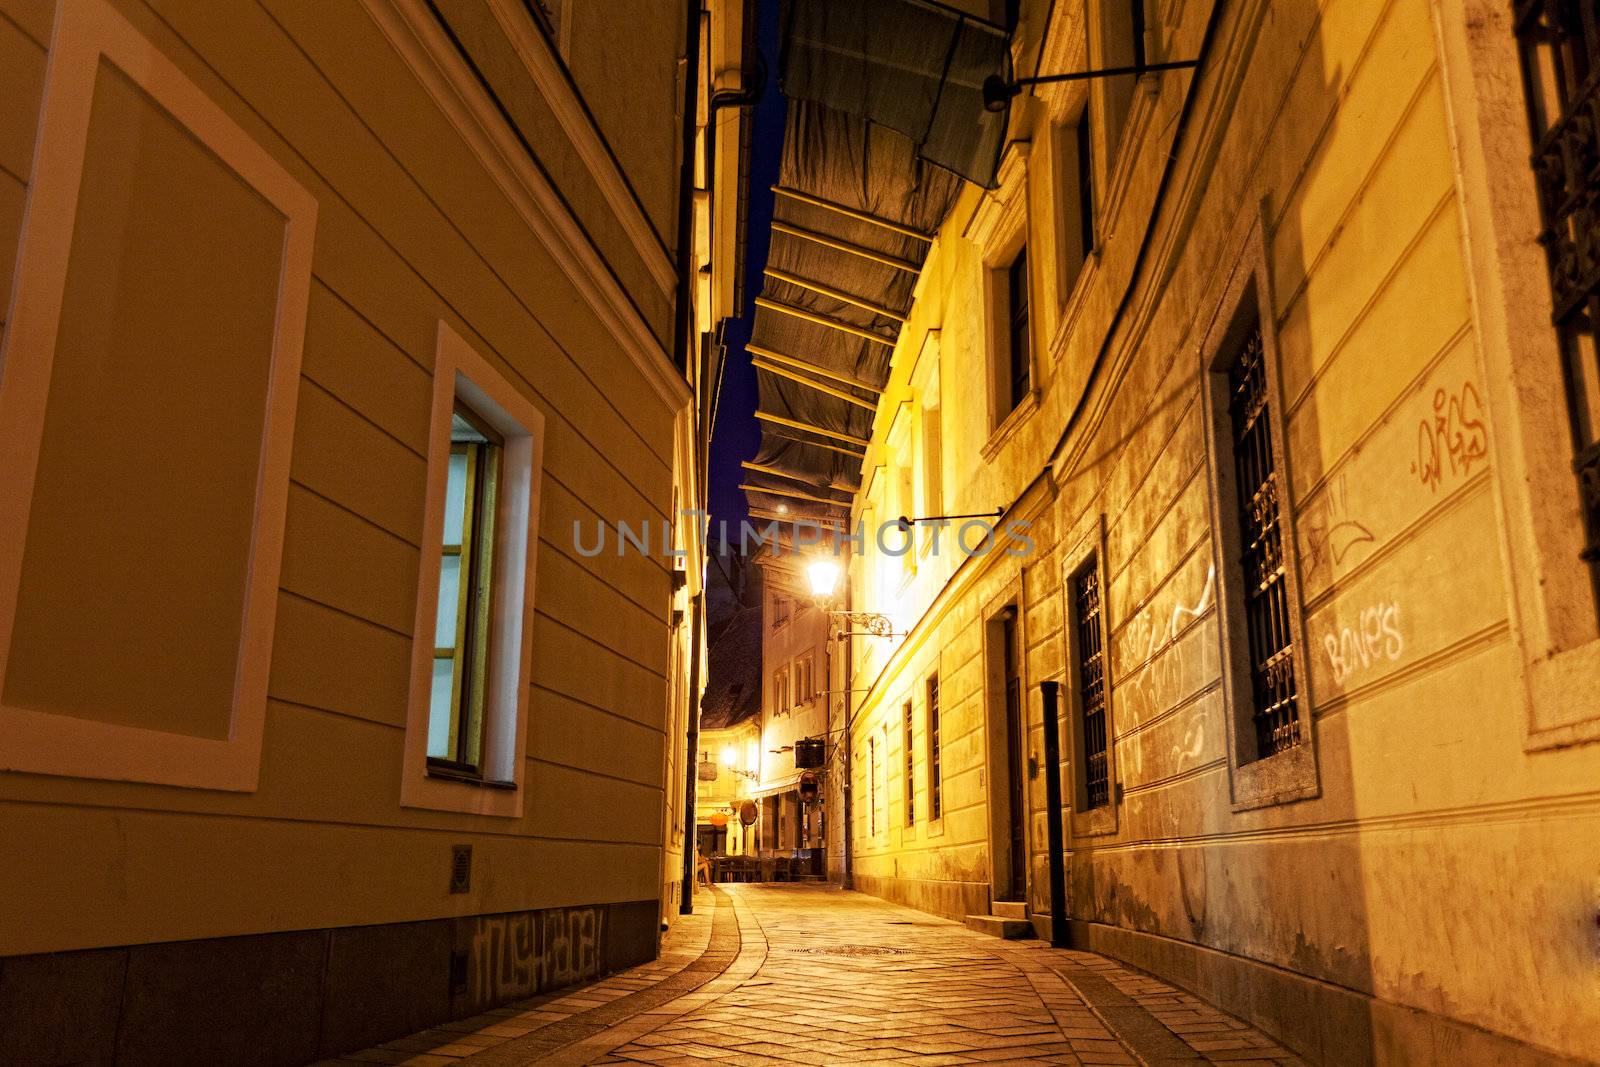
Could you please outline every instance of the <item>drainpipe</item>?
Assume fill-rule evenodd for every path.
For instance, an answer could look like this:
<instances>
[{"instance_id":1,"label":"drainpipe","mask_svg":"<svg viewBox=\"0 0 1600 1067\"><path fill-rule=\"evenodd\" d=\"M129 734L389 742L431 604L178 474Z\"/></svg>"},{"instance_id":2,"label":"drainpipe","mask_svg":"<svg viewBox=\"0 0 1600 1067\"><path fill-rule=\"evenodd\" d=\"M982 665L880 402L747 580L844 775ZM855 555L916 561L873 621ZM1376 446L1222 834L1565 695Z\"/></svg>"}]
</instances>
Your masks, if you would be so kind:
<instances>
[{"instance_id":1,"label":"drainpipe","mask_svg":"<svg viewBox=\"0 0 1600 1067\"><path fill-rule=\"evenodd\" d=\"M853 738L853 669L852 656L853 640L840 637L839 642L843 648L844 657L842 686L844 703L843 728L840 744L842 745L843 855L842 889L853 890L853 783L852 760ZM845 594L847 611L851 606L851 593L847 582Z\"/></svg>"},{"instance_id":2,"label":"drainpipe","mask_svg":"<svg viewBox=\"0 0 1600 1067\"><path fill-rule=\"evenodd\" d=\"M690 602L691 651L685 786L683 867L683 888L680 895L680 915L693 914L697 844L696 821L696 799L698 780L700 720L701 626L701 606L704 593L699 593Z\"/></svg>"},{"instance_id":3,"label":"drainpipe","mask_svg":"<svg viewBox=\"0 0 1600 1067\"><path fill-rule=\"evenodd\" d=\"M695 289L693 227L695 152L700 91L701 13L699 0L686 2L685 66L678 199L676 262L677 280L674 308L674 364L687 380L694 348L691 339L693 325L692 308ZM683 879L680 894L680 914L692 914L696 861L695 805L697 784L700 705L700 593L690 600L691 626L684 816ZM690 413L698 437L699 411ZM698 466L700 447L698 441L694 449ZM696 395L704 383L694 382Z\"/></svg>"}]
</instances>

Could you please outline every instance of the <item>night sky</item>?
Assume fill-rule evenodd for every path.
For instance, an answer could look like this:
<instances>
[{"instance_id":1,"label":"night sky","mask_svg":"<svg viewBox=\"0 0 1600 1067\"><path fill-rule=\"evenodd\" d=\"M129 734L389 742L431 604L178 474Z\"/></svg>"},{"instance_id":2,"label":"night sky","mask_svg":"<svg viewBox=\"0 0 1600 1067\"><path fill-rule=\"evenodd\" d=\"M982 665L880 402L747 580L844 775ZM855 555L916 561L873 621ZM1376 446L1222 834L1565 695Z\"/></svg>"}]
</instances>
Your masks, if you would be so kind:
<instances>
[{"instance_id":1,"label":"night sky","mask_svg":"<svg viewBox=\"0 0 1600 1067\"><path fill-rule=\"evenodd\" d=\"M737 488L742 479L741 461L753 459L759 447L759 427L753 415L757 399L756 375L745 348L754 320L754 300L760 293L770 237L774 197L770 187L778 180L786 108L778 84L778 0L759 0L758 46L768 71L765 93L754 111L754 127L750 165L747 228L745 303L741 317L729 322L726 330L727 362L710 450L709 507L715 532L717 521L726 521L733 532L747 515L746 497Z\"/></svg>"}]
</instances>

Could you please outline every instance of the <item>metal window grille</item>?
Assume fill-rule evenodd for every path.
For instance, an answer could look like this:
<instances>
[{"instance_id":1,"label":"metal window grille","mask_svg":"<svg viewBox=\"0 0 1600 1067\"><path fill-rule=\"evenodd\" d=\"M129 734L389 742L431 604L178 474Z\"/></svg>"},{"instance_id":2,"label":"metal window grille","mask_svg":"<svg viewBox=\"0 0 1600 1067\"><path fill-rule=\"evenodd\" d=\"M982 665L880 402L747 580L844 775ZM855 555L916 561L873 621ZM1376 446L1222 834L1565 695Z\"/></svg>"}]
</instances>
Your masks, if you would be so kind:
<instances>
[{"instance_id":1,"label":"metal window grille","mask_svg":"<svg viewBox=\"0 0 1600 1067\"><path fill-rule=\"evenodd\" d=\"M1008 270L1009 354L1010 365L1011 405L1013 409L1022 402L1031 387L1028 272L1027 251L1025 246L1017 255Z\"/></svg>"},{"instance_id":2,"label":"metal window grille","mask_svg":"<svg viewBox=\"0 0 1600 1067\"><path fill-rule=\"evenodd\" d=\"M1263 758L1299 745L1301 739L1290 620L1290 607L1280 524L1279 478L1272 445L1265 359L1260 326L1255 327L1228 373L1241 551L1240 564L1244 586L1257 758Z\"/></svg>"},{"instance_id":3,"label":"metal window grille","mask_svg":"<svg viewBox=\"0 0 1600 1067\"><path fill-rule=\"evenodd\" d=\"M1574 452L1574 465L1586 537L1581 556L1587 563L1600 605L1600 5L1593 0L1512 0L1533 144L1532 160L1543 226L1539 238L1547 253L1554 314L1563 363Z\"/></svg>"},{"instance_id":4,"label":"metal window grille","mask_svg":"<svg viewBox=\"0 0 1600 1067\"><path fill-rule=\"evenodd\" d=\"M942 769L940 732L939 679L935 674L927 681L928 703L929 764L929 818L936 820L942 816Z\"/></svg>"},{"instance_id":5,"label":"metal window grille","mask_svg":"<svg viewBox=\"0 0 1600 1067\"><path fill-rule=\"evenodd\" d=\"M1106 700L1102 643L1100 582L1096 561L1092 558L1073 582L1073 593L1077 639L1077 664L1087 810L1107 805L1109 801L1109 775Z\"/></svg>"},{"instance_id":6,"label":"metal window grille","mask_svg":"<svg viewBox=\"0 0 1600 1067\"><path fill-rule=\"evenodd\" d=\"M904 767L905 819L908 826L915 825L915 796L913 730L913 704L909 700L904 703L903 711L904 725Z\"/></svg>"}]
</instances>

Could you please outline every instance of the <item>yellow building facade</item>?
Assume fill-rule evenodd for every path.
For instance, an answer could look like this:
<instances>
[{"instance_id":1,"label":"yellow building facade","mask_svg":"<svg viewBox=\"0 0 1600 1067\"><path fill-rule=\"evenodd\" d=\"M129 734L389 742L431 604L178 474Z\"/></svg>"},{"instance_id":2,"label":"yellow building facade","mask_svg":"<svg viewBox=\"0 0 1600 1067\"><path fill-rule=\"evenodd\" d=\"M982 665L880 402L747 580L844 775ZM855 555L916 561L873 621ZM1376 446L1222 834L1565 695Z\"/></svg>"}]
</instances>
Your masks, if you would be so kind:
<instances>
[{"instance_id":1,"label":"yellow building facade","mask_svg":"<svg viewBox=\"0 0 1600 1067\"><path fill-rule=\"evenodd\" d=\"M718 321L732 312L738 227L746 30L742 4L449 1L0 0L0 573L0 1061L284 1063L320 1060L652 958L681 891L689 714L703 684L704 546L681 510L702 506ZM650 551L585 553L597 526L648 523Z\"/></svg>"},{"instance_id":2,"label":"yellow building facade","mask_svg":"<svg viewBox=\"0 0 1600 1067\"><path fill-rule=\"evenodd\" d=\"M1116 956L1193 989L1318 1063L1472 1063L1593 1057L1600 1005L1593 953L1600 842L1600 619L1588 566L1541 228L1511 5L1458 0L1151 5L1144 49L1151 64L1199 59L1199 67L1026 88L1016 100L996 190L967 186L929 249L877 413L851 518L869 531L851 560L851 608L889 615L898 637L855 637L833 685L850 689L855 886L953 918L1026 916L1043 937L1052 933L1043 682L1059 683L1064 900L1071 944ZM1133 22L1120 4L1023 4L1012 56L1017 71L1049 73L1130 65ZM872 543L876 529L902 514L919 520L912 553L892 556Z\"/></svg>"}]
</instances>

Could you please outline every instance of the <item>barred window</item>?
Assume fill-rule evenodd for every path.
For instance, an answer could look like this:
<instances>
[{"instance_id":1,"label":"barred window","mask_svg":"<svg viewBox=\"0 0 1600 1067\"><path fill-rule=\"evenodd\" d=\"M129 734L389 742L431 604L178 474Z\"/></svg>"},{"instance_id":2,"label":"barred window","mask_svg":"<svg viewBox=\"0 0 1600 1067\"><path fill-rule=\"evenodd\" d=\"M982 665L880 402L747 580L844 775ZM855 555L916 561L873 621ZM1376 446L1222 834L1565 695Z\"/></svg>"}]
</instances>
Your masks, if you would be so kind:
<instances>
[{"instance_id":1,"label":"barred window","mask_svg":"<svg viewBox=\"0 0 1600 1067\"><path fill-rule=\"evenodd\" d=\"M1553 316L1564 365L1576 479L1586 537L1581 556L1589 565L1598 604L1600 600L1600 11L1593 0L1514 0L1513 7L1533 144L1532 164L1536 179L1542 228L1539 238L1547 253L1553 304Z\"/></svg>"},{"instance_id":2,"label":"barred window","mask_svg":"<svg viewBox=\"0 0 1600 1067\"><path fill-rule=\"evenodd\" d=\"M929 767L929 819L936 820L942 817L942 774L940 729L939 680L937 673L927 679Z\"/></svg>"},{"instance_id":3,"label":"barred window","mask_svg":"<svg viewBox=\"0 0 1600 1067\"><path fill-rule=\"evenodd\" d=\"M915 825L915 799L913 731L913 703L908 699L903 706L903 730L905 814L906 826Z\"/></svg>"},{"instance_id":4,"label":"barred window","mask_svg":"<svg viewBox=\"0 0 1600 1067\"><path fill-rule=\"evenodd\" d=\"M1236 477L1239 566L1243 582L1256 757L1261 759L1301 744L1288 588L1279 511L1280 480L1273 450L1264 348L1259 324L1252 329L1227 372L1232 444Z\"/></svg>"},{"instance_id":5,"label":"barred window","mask_svg":"<svg viewBox=\"0 0 1600 1067\"><path fill-rule=\"evenodd\" d=\"M1077 639L1076 648L1080 723L1083 742L1082 754L1086 810L1106 806L1110 799L1106 700L1101 629L1101 592L1096 558L1092 556L1072 581L1072 601Z\"/></svg>"}]
</instances>

